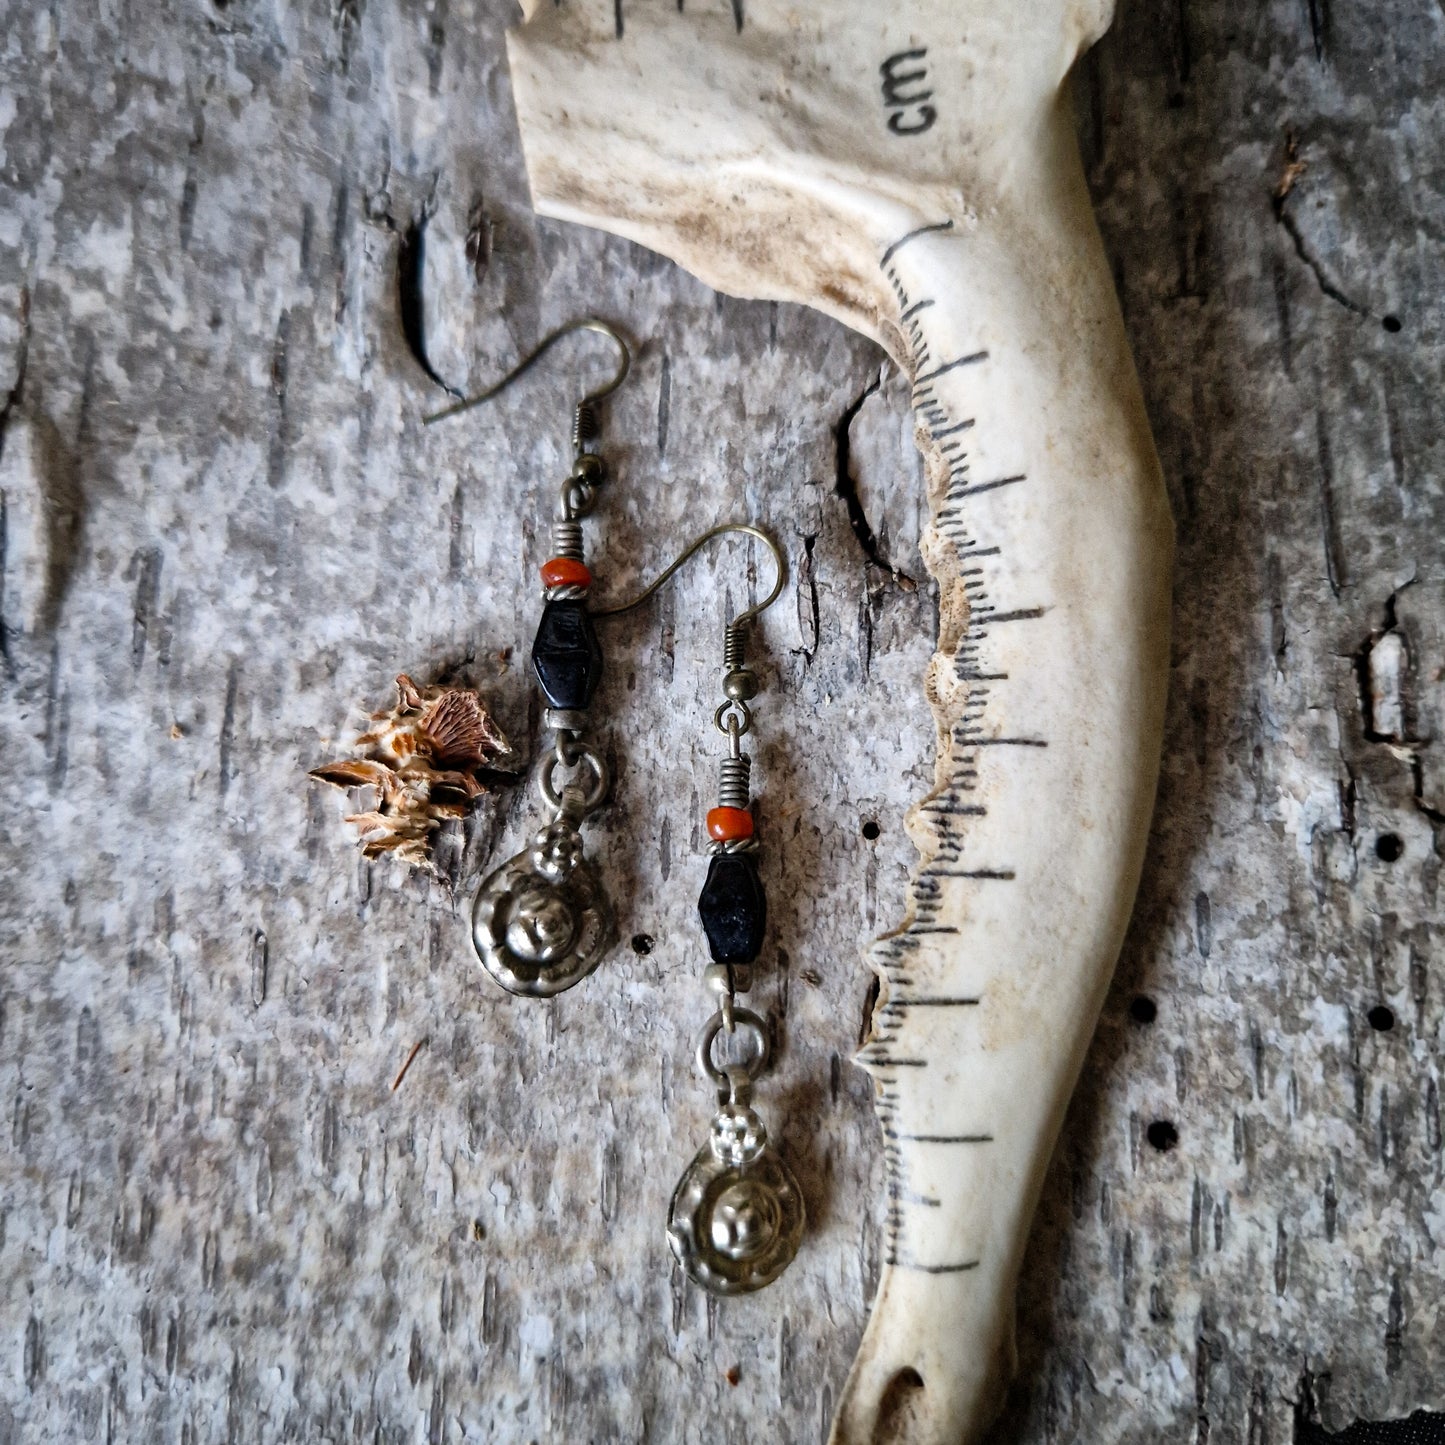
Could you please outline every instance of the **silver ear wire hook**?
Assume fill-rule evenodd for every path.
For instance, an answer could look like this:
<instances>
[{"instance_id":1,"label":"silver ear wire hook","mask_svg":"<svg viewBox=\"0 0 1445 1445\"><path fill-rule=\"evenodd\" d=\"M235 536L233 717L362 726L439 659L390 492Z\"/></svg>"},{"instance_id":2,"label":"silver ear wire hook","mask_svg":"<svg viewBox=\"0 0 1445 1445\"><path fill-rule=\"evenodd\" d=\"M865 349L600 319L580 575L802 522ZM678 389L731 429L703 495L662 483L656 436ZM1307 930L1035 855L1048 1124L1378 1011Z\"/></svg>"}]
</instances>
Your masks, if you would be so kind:
<instances>
[{"instance_id":1,"label":"silver ear wire hook","mask_svg":"<svg viewBox=\"0 0 1445 1445\"><path fill-rule=\"evenodd\" d=\"M770 535L761 529L748 523L725 523L700 535L644 590L626 603L592 611L594 617L616 616L634 609L648 599L703 547L717 537L728 534L746 535L762 542L773 556L776 577L770 593L760 602L738 614L725 625L722 662L725 701L714 714L714 725L729 739L730 757L735 767L743 767L739 740L752 729L752 712L748 705L759 689L759 679L746 665L746 645L748 625L777 600L787 579L784 554ZM743 771L741 786L745 796L747 773ZM730 789L725 779L724 792Z\"/></svg>"},{"instance_id":2,"label":"silver ear wire hook","mask_svg":"<svg viewBox=\"0 0 1445 1445\"><path fill-rule=\"evenodd\" d=\"M620 359L619 366L608 383L584 396L575 407L573 433L574 448L584 452L588 439L596 433L595 405L616 390L627 377L631 363L631 352L625 340L614 327L599 318L586 317L568 323L551 333L527 356L490 388L423 417L423 425L429 425L475 408L496 397L522 376L560 340L578 331L590 331L607 337L617 348Z\"/></svg>"},{"instance_id":3,"label":"silver ear wire hook","mask_svg":"<svg viewBox=\"0 0 1445 1445\"><path fill-rule=\"evenodd\" d=\"M775 580L772 589L762 601L739 614L726 624L728 634L738 633L774 603L780 595L786 579L786 563L781 549L768 533L751 524L734 522L719 525L697 536L676 559L638 595L624 603L591 611L594 617L617 616L637 608L655 593L696 554L706 545L719 536L737 534L749 536L763 543L771 553L775 566Z\"/></svg>"}]
</instances>

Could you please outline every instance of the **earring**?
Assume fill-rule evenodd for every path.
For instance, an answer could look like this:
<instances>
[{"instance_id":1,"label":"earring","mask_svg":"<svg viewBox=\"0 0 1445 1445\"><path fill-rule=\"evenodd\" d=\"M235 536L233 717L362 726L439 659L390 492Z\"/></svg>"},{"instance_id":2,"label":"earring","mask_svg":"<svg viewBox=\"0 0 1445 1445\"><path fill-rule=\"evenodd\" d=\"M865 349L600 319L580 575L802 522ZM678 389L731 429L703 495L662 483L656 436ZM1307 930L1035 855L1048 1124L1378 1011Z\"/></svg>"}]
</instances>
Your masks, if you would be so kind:
<instances>
[{"instance_id":1,"label":"earring","mask_svg":"<svg viewBox=\"0 0 1445 1445\"><path fill-rule=\"evenodd\" d=\"M770 1062L770 1027L766 1018L736 1004L736 995L751 989L753 964L763 948L767 903L758 868L758 844L751 804L751 757L742 752L741 740L753 727L752 701L759 689L758 676L745 664L748 625L780 595L784 580L783 558L775 543L757 528L737 528L763 540L773 553L778 575L768 598L726 625L722 663L724 700L714 713L714 727L727 738L727 752L721 762L717 805L706 814L710 860L698 907L712 961L704 970L704 983L719 1005L702 1029L696 1044L697 1067L719 1092L708 1140L680 1179L671 1201L668 1223L669 1244L688 1277L711 1293L724 1296L752 1292L776 1280L797 1253L805 1223L801 1190L788 1164L769 1142L767 1130L752 1105L753 1084ZM744 1044L738 1057L719 1065L713 1054L721 1035Z\"/></svg>"},{"instance_id":2,"label":"earring","mask_svg":"<svg viewBox=\"0 0 1445 1445\"><path fill-rule=\"evenodd\" d=\"M733 618L724 628L722 702L713 715L713 725L728 741L721 763L717 805L707 813L710 863L697 907L711 958L702 978L717 1007L698 1037L695 1050L698 1069L718 1090L719 1105L705 1144L684 1173L672 1197L668 1221L668 1242L688 1277L712 1294L724 1296L754 1292L775 1280L797 1254L805 1222L801 1191L791 1169L770 1143L765 1125L752 1106L753 1084L768 1066L771 1048L769 1021L736 1001L752 987L752 967L762 949L766 928L766 898L758 867L758 844L751 804L751 759L740 746L754 724L752 706L760 681L745 661L749 625L779 597L785 578L783 554L768 533L750 524L728 523L700 535L637 599L595 615L611 616L641 604L707 543L724 534L742 534L763 542L771 552L777 572L772 589L760 603ZM719 1064L714 1049L724 1040L728 1059Z\"/></svg>"},{"instance_id":3,"label":"earring","mask_svg":"<svg viewBox=\"0 0 1445 1445\"><path fill-rule=\"evenodd\" d=\"M622 385L631 365L627 343L608 323L587 317L556 330L494 387L424 419L429 423L459 414L493 398L524 373L563 337L585 329L608 337L619 351L619 366L610 382L578 402L573 425L574 463L562 486L558 514L552 530L554 555L542 567L543 609L531 656L534 674L546 701L544 721L555 740L539 771L538 786L551 817L534 835L528 848L490 873L479 886L472 910L472 942L487 974L511 993L546 998L571 987L593 972L616 939L612 909L585 857L580 824L605 801L610 781L604 758L584 740L589 706L601 675L603 659L587 600L592 578L584 557L582 521L593 509L607 469L594 447L599 437L595 405ZM559 785L559 769L572 775Z\"/></svg>"}]
</instances>

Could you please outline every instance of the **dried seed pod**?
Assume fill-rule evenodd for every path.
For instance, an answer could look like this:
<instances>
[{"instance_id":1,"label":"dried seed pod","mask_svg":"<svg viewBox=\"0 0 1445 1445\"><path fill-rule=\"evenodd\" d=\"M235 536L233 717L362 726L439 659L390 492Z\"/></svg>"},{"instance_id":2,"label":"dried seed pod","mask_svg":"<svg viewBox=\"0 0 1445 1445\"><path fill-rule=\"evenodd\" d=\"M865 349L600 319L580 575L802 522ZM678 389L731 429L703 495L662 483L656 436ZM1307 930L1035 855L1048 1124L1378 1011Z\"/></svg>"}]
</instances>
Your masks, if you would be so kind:
<instances>
[{"instance_id":1,"label":"dried seed pod","mask_svg":"<svg viewBox=\"0 0 1445 1445\"><path fill-rule=\"evenodd\" d=\"M465 817L477 797L488 790L479 774L516 771L520 762L478 694L470 689L439 686L419 687L407 674L396 677L398 699L395 708L371 715L371 725L352 744L353 756L313 769L308 776L344 789L366 786L375 789L374 806L345 818L358 829L363 853L368 859L389 854L408 864L437 871L431 854L436 832L444 819Z\"/></svg>"}]
</instances>

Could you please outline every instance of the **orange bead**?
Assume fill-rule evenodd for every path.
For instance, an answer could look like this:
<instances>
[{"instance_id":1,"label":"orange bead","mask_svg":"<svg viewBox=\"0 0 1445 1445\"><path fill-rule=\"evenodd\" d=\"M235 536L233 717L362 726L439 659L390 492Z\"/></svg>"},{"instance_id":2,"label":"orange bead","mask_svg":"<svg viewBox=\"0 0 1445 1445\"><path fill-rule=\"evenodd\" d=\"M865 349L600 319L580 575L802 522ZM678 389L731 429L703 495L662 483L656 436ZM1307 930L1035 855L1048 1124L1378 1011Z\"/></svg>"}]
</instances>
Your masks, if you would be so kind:
<instances>
[{"instance_id":1,"label":"orange bead","mask_svg":"<svg viewBox=\"0 0 1445 1445\"><path fill-rule=\"evenodd\" d=\"M592 575L586 565L578 559L559 557L548 560L540 569L541 579L547 587L573 586L588 587L592 581Z\"/></svg>"},{"instance_id":2,"label":"orange bead","mask_svg":"<svg viewBox=\"0 0 1445 1445\"><path fill-rule=\"evenodd\" d=\"M752 837L755 830L754 817L749 809L732 807L714 807L707 813L706 822L709 835L717 841L735 841Z\"/></svg>"}]
</instances>

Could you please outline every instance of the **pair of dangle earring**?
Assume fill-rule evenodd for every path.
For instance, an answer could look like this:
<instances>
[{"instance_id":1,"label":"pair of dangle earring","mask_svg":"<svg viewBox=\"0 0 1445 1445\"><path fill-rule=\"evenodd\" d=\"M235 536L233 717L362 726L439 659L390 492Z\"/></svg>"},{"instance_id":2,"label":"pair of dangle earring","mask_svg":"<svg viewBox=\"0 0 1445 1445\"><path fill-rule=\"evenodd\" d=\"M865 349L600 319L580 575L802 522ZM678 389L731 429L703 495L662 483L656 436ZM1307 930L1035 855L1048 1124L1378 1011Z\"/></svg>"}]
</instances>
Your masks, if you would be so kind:
<instances>
[{"instance_id":1,"label":"pair of dangle earring","mask_svg":"<svg viewBox=\"0 0 1445 1445\"><path fill-rule=\"evenodd\" d=\"M716 1006L695 1043L698 1069L717 1089L718 1105L706 1142L687 1169L672 1196L667 1229L670 1246L688 1277L712 1294L736 1295L762 1288L781 1274L798 1250L805 1222L801 1191L752 1104L753 1084L770 1062L770 1029L766 1019L736 1002L746 992L765 937L766 909L751 802L751 758L742 751L742 738L751 731L759 678L746 664L749 625L779 597L784 583L783 556L770 536L748 523L727 523L701 535L637 597L613 608L589 608L591 574L584 560L582 521L593 509L607 469L598 452L595 404L623 383L631 361L624 341L605 323L589 318L559 329L496 386L426 420L452 415L494 397L563 337L582 328L604 334L616 344L622 360L611 382L579 403L572 432L576 457L563 487L552 535L554 555L541 569L545 598L531 662L547 704L543 721L555 737L539 771L538 786L551 817L535 833L527 849L491 872L480 884L472 910L472 940L481 965L496 982L513 994L544 997L566 990L593 972L617 939L614 914L582 847L581 824L606 798L610 781L604 759L585 739L588 709L603 665L593 619L625 613L645 602L704 546L724 534L748 535L768 546L775 564L775 582L767 597L728 622L724 634L721 702L713 716L714 727L727 740L716 804L707 814L710 862L697 907L711 957L702 979Z\"/></svg>"}]
</instances>

